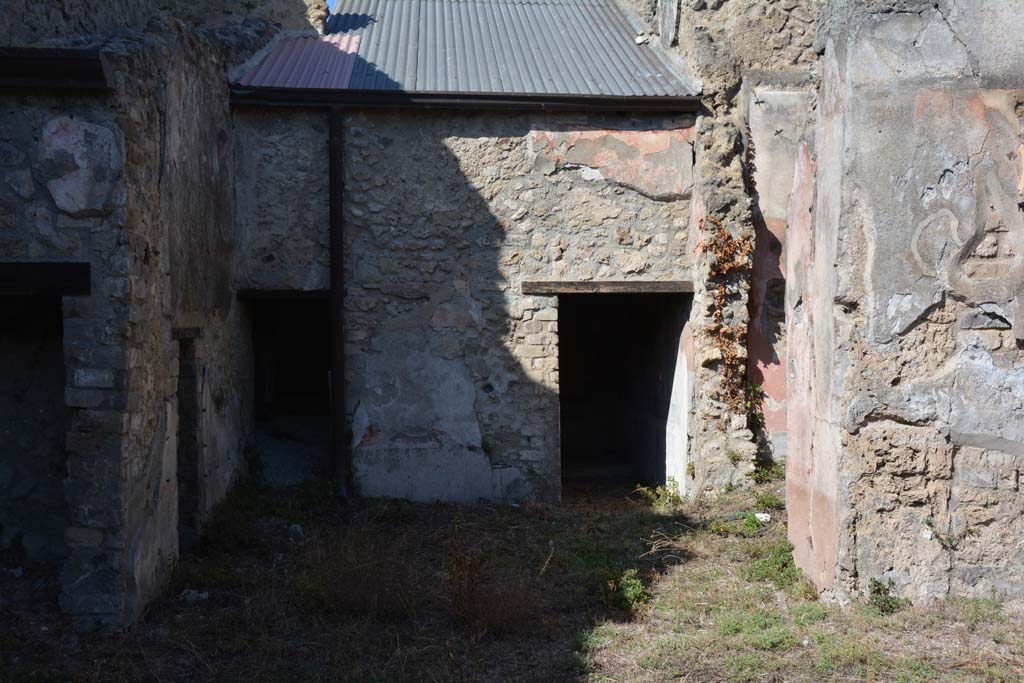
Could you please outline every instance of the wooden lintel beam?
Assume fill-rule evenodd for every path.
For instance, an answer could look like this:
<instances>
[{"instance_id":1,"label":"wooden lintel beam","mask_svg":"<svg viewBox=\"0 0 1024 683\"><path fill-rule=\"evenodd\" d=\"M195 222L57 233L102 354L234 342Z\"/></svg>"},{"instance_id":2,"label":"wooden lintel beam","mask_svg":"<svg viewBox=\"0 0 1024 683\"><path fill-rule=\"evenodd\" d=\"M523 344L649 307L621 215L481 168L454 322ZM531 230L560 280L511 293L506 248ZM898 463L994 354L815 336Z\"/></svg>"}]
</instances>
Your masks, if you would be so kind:
<instances>
[{"instance_id":1,"label":"wooden lintel beam","mask_svg":"<svg viewBox=\"0 0 1024 683\"><path fill-rule=\"evenodd\" d=\"M284 290L262 289L239 289L236 293L237 299L241 301L298 300L321 300L329 298L329 290Z\"/></svg>"},{"instance_id":2,"label":"wooden lintel beam","mask_svg":"<svg viewBox=\"0 0 1024 683\"><path fill-rule=\"evenodd\" d=\"M523 281L522 286L522 293L526 295L549 296L572 294L638 294L661 293L694 293L693 281L675 280L673 281Z\"/></svg>"},{"instance_id":3,"label":"wooden lintel beam","mask_svg":"<svg viewBox=\"0 0 1024 683\"><path fill-rule=\"evenodd\" d=\"M0 47L0 89L99 91L111 91L111 78L108 65L101 53L95 49L67 49Z\"/></svg>"},{"instance_id":4,"label":"wooden lintel beam","mask_svg":"<svg viewBox=\"0 0 1024 683\"><path fill-rule=\"evenodd\" d=\"M91 265L85 262L7 262L0 264L0 295L59 296L88 296L91 292Z\"/></svg>"}]
</instances>

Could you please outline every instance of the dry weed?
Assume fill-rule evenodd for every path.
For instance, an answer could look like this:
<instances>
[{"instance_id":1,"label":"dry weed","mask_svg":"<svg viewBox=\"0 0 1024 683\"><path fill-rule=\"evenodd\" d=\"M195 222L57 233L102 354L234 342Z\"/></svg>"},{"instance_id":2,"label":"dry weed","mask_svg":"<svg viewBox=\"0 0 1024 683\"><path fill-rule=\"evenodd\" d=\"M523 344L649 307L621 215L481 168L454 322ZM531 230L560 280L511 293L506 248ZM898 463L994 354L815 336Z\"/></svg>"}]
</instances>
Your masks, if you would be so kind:
<instances>
[{"instance_id":1,"label":"dry weed","mask_svg":"<svg viewBox=\"0 0 1024 683\"><path fill-rule=\"evenodd\" d=\"M309 607L333 612L340 611L367 613L390 616L413 616L417 608L425 604L429 597L424 593L421 573L403 550L408 545L404 539L392 538L365 526L351 527L340 539L309 543L303 550L299 570L295 579L295 588L302 601Z\"/></svg>"},{"instance_id":2,"label":"dry weed","mask_svg":"<svg viewBox=\"0 0 1024 683\"><path fill-rule=\"evenodd\" d=\"M527 633L538 620L541 610L541 593L535 579L527 574L525 568L499 567L488 561L483 552L468 547L460 533L455 532L449 544L446 560L447 595L452 613L460 623L476 632L501 637Z\"/></svg>"}]
</instances>

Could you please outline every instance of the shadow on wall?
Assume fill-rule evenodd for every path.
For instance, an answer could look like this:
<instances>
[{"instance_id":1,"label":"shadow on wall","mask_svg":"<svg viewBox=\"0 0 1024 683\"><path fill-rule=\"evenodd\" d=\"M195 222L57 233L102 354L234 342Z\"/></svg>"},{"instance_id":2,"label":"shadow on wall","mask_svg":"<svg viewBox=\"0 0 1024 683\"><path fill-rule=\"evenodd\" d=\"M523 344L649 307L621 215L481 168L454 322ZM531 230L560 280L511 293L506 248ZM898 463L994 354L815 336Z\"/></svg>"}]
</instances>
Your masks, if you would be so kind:
<instances>
[{"instance_id":1,"label":"shadow on wall","mask_svg":"<svg viewBox=\"0 0 1024 683\"><path fill-rule=\"evenodd\" d=\"M529 134L529 125L502 117L462 116L447 119L447 141L437 125L418 126L415 114L354 114L347 120L345 149L346 331L349 345L347 407L352 416L354 474L363 495L472 502L481 499L558 498L557 399L552 381L557 368L540 369L545 359L557 358L554 300L522 297L511 277L527 245L507 219L494 214L482 194L490 189L492 201L500 178L526 175L513 155L513 141ZM485 166L492 179L467 177L453 148L482 140L497 139L466 151L476 156L474 168ZM534 335L528 357L518 358L511 350L526 347L526 334Z\"/></svg>"},{"instance_id":2,"label":"shadow on wall","mask_svg":"<svg viewBox=\"0 0 1024 683\"><path fill-rule=\"evenodd\" d=\"M638 205L657 207L667 200L649 198L574 162L558 166L536 149L530 132L556 124L572 136L605 129L583 115L552 119L523 114L380 113L351 113L346 122L344 199L346 255L347 412L352 415L354 473L363 495L429 500L557 500L560 494L558 324L557 298L523 296L523 280L622 279L622 255L643 259L649 254L627 236L650 227ZM622 118L618 124L640 132L650 125ZM631 358L607 358L608 365L627 363ZM613 263L614 278L601 269ZM643 268L643 279L656 279Z\"/></svg>"}]
</instances>

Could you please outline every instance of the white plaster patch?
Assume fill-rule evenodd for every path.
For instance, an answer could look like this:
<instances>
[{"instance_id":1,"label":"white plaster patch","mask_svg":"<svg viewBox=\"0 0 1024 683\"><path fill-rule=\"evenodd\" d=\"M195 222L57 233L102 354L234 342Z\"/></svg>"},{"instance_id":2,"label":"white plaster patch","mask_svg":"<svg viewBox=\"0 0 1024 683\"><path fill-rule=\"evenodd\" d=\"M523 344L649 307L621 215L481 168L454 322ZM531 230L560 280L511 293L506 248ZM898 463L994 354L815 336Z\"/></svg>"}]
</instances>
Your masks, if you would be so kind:
<instances>
[{"instance_id":1,"label":"white plaster patch","mask_svg":"<svg viewBox=\"0 0 1024 683\"><path fill-rule=\"evenodd\" d=\"M83 121L67 115L51 118L43 128L40 143L40 165L48 179L46 185L57 207L70 215L79 215L107 209L122 168L120 141L113 131L105 127Z\"/></svg>"},{"instance_id":2,"label":"white plaster patch","mask_svg":"<svg viewBox=\"0 0 1024 683\"><path fill-rule=\"evenodd\" d=\"M674 479L679 484L681 493L687 493L688 478L687 469L689 459L688 446L688 432L690 409L690 375L683 343L679 344L672 384L669 411L666 427L666 477Z\"/></svg>"},{"instance_id":3,"label":"white plaster patch","mask_svg":"<svg viewBox=\"0 0 1024 683\"><path fill-rule=\"evenodd\" d=\"M360 495L370 497L395 498L423 502L443 501L473 503L481 499L488 500L494 497L491 462L483 452L456 448L357 448L353 454L354 473Z\"/></svg>"}]
</instances>

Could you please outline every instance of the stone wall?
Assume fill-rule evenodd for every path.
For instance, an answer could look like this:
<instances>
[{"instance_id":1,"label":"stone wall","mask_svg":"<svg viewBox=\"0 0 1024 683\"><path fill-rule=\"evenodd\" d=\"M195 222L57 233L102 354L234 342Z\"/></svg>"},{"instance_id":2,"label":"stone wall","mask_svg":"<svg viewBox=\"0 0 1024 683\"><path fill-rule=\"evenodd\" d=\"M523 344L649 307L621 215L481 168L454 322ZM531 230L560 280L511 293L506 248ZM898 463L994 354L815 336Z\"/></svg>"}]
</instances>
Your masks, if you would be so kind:
<instances>
[{"instance_id":1,"label":"stone wall","mask_svg":"<svg viewBox=\"0 0 1024 683\"><path fill-rule=\"evenodd\" d=\"M893 580L900 593L919 600L950 594L1024 596L1022 578L1020 473L1024 466L1024 363L1021 298L1024 282L1020 253L1024 245L1021 78L1024 50L1017 39L1024 25L1016 3L831 3L825 18L824 46L813 247L803 249L794 268L802 283L794 305L794 333L801 335L804 405L818 401L809 433L800 436L807 473L790 488L808 512L809 525L790 527L799 563L840 597L866 589L869 579ZM838 544L818 543L838 528Z\"/></svg>"},{"instance_id":2,"label":"stone wall","mask_svg":"<svg viewBox=\"0 0 1024 683\"><path fill-rule=\"evenodd\" d=\"M178 341L183 332L195 337L200 408L198 472L188 474L200 484L196 514L199 524L236 478L242 463L252 405L245 379L249 372L245 326L231 288L233 235L230 122L224 60L218 46L205 35L171 23L106 44L105 53L116 68L126 74L116 107L126 122L126 155L129 280L132 294L127 339L127 405L130 426L124 438L125 469L124 543L127 599L125 618L130 619L161 589L178 552Z\"/></svg>"},{"instance_id":3,"label":"stone wall","mask_svg":"<svg viewBox=\"0 0 1024 683\"><path fill-rule=\"evenodd\" d=\"M699 55L707 50L708 44L714 45L713 50L731 55L741 73L747 75L759 72L777 73L802 71L813 65L817 57L814 46L816 21L826 0L681 0L679 15L680 37L677 44L684 57L700 60Z\"/></svg>"},{"instance_id":4,"label":"stone wall","mask_svg":"<svg viewBox=\"0 0 1024 683\"><path fill-rule=\"evenodd\" d=\"M693 323L687 331L688 369L698 373L693 426L697 440L686 447L696 455L680 460L675 472L694 471L697 480L683 484L690 491L714 491L748 482L759 444L763 453L781 457L786 453L784 285L782 254L786 227L786 209L797 146L804 136L809 115L815 19L822 3L812 0L788 3L733 2L681 3L678 24L669 41L704 83L711 115L700 119L697 184L708 189L694 205L684 251L698 289ZM253 168L251 181L266 190L239 193L239 229L246 243L238 282L241 287L260 289L317 289L326 286L323 169L317 166L318 153L325 145L320 114L288 115L293 124L284 126L282 113L236 114L238 135L260 139L239 149L239 168ZM581 268L597 278L643 277L628 260L598 260ZM637 5L642 30L668 31L662 20L671 12L671 3ZM747 382L765 389L765 425L751 424L744 406ZM720 264L708 247L716 242L739 255L720 287L715 284ZM298 179L286 179L274 159L285 159L297 169ZM402 175L374 169L366 174L382 185ZM398 131L387 138L403 152L411 133ZM461 165L468 171L491 161L472 158ZM563 266L552 277L579 278ZM372 210L359 220L377 222ZM296 266L279 267L279 257ZM379 155L373 155L367 165L376 165ZM709 204L712 221L704 220ZM416 156L407 163L422 163Z\"/></svg>"},{"instance_id":5,"label":"stone wall","mask_svg":"<svg viewBox=\"0 0 1024 683\"><path fill-rule=\"evenodd\" d=\"M97 0L40 2L36 0L6 0L0 7L0 45L8 46L77 44L86 36L100 36L119 29L144 27L155 17L173 18L194 25L232 24L247 19L261 20L277 24L287 30L322 30L328 11L324 0L278 0L254 2L236 2L232 0Z\"/></svg>"},{"instance_id":6,"label":"stone wall","mask_svg":"<svg viewBox=\"0 0 1024 683\"><path fill-rule=\"evenodd\" d=\"M178 553L178 336L195 337L201 410L198 440L202 447L193 478L202 484L195 513L201 521L238 475L251 412L245 377L251 372L246 326L231 289L234 238L230 162L232 157L224 49L207 33L191 30L176 22L153 21L147 31L129 32L98 42L113 71L114 93L92 97L10 94L1 101L0 140L4 153L0 177L0 259L7 261L79 261L92 265L91 295L63 299L64 405L70 409L60 470L68 519L60 526L67 559L61 568L62 607L87 622L130 622L163 586ZM246 27L225 51L240 52L254 34Z\"/></svg>"},{"instance_id":7,"label":"stone wall","mask_svg":"<svg viewBox=\"0 0 1024 683\"><path fill-rule=\"evenodd\" d=\"M265 110L246 108L233 111L236 225L239 247L235 284L238 289L315 291L329 289L329 168L327 116L323 111Z\"/></svg>"},{"instance_id":8,"label":"stone wall","mask_svg":"<svg viewBox=\"0 0 1024 683\"><path fill-rule=\"evenodd\" d=\"M117 116L111 111L109 98L87 98L10 95L3 97L0 136L5 152L0 201L0 258L6 261L84 261L92 265L92 296L65 299L62 310L63 360L63 401L69 410L60 467L53 475L62 481L64 500L50 511L59 520L61 507L68 510L61 536L70 555L65 567L67 584L75 583L75 596L67 596L65 606L77 613L116 612L121 608L119 553L111 548L121 543L123 498L121 489L122 437L128 428L125 391L126 348L125 341L130 294L126 240L126 193L124 187L124 134ZM38 522L47 525L54 519L46 513ZM19 453L15 449L8 456L17 460Z\"/></svg>"},{"instance_id":9,"label":"stone wall","mask_svg":"<svg viewBox=\"0 0 1024 683\"><path fill-rule=\"evenodd\" d=\"M345 145L346 332L355 471L363 493L427 499L557 499L559 495L558 418L558 299L522 295L522 282L529 280L689 280L687 246L693 151L691 119L560 116L372 113L348 116Z\"/></svg>"},{"instance_id":10,"label":"stone wall","mask_svg":"<svg viewBox=\"0 0 1024 683\"><path fill-rule=\"evenodd\" d=\"M642 30L658 34L664 47L675 46L688 61L709 64L704 58L711 52L729 56L741 74L759 71L778 72L803 68L815 62L816 54L814 47L815 25L825 0L624 0L623 4L632 10ZM706 88L705 94L714 97L722 94Z\"/></svg>"},{"instance_id":11,"label":"stone wall","mask_svg":"<svg viewBox=\"0 0 1024 683\"><path fill-rule=\"evenodd\" d=\"M755 459L786 455L785 341L781 305L785 290L781 258L787 221L785 209L792 180L796 146L806 127L814 62L814 22L823 3L819 0L795 0L783 3L748 0L681 1L629 2L647 26L703 83L707 114L698 121L698 162L693 220L693 255L697 288L691 327L696 393L693 409L694 439L691 448L696 479L691 490L710 493L747 484ZM748 384L765 392L763 425L748 409Z\"/></svg>"}]
</instances>

